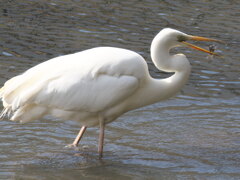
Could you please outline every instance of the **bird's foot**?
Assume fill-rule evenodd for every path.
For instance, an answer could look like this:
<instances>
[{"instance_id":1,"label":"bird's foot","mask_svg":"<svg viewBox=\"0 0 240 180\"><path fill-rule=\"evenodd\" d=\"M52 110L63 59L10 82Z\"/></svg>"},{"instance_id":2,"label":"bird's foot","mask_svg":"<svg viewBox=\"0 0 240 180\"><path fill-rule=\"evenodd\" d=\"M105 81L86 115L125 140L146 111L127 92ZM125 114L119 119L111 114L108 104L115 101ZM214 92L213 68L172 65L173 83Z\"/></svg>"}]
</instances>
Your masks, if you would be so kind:
<instances>
[{"instance_id":1,"label":"bird's foot","mask_svg":"<svg viewBox=\"0 0 240 180\"><path fill-rule=\"evenodd\" d=\"M75 144L69 144L64 147L66 148L72 148L76 150L77 149L78 149L77 145Z\"/></svg>"}]
</instances>

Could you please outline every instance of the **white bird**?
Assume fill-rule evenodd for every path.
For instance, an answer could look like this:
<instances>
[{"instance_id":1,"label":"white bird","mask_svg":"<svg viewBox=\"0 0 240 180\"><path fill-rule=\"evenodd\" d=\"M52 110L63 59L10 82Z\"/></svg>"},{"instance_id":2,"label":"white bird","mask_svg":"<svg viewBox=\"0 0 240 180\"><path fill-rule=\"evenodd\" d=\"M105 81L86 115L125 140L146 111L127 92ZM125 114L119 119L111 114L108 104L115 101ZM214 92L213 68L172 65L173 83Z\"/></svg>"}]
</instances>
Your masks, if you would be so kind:
<instances>
[{"instance_id":1,"label":"white bird","mask_svg":"<svg viewBox=\"0 0 240 180\"><path fill-rule=\"evenodd\" d=\"M1 114L1 117L8 115L12 121L19 121L23 123L39 119L46 115L50 115L65 120L74 120L79 122L82 127L72 146L77 146L87 127L100 125L98 153L102 158L104 135L104 128L106 124L111 122L124 113L134 109L155 103L169 98L177 93L183 86L189 77L191 66L184 54L169 55L169 49L179 46L186 46L200 50L213 55L218 55L213 52L198 47L186 42L187 40L210 41L220 42L218 40L196 36L192 36L170 28L165 28L156 35L151 44L151 57L154 64L158 69L167 72L175 72L172 76L165 79L154 79L149 74L147 64L143 57L135 52L124 49L112 47L99 47L83 51L73 54L57 57L44 62L31 68L22 74L12 78L6 82L0 91L0 97L3 103L4 108Z\"/></svg>"}]
</instances>

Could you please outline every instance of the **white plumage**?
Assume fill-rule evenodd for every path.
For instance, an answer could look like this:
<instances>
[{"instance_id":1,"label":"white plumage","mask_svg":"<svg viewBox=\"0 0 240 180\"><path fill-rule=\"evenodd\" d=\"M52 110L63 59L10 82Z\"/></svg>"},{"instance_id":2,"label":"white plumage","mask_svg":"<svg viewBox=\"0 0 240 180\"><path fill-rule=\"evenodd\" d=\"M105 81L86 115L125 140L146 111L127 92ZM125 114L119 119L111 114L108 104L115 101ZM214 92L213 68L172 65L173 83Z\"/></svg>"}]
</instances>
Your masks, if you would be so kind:
<instances>
[{"instance_id":1,"label":"white plumage","mask_svg":"<svg viewBox=\"0 0 240 180\"><path fill-rule=\"evenodd\" d=\"M136 53L131 51L117 48L107 47L99 47L73 54L58 57L40 64L30 69L23 74L15 77L7 81L1 92L2 99L6 108L14 113L10 120L17 121L28 122L46 114L52 114L63 119L72 119L78 121L83 125L89 126L98 124L98 113L104 114L106 110L111 108L131 95L138 88L140 81L144 79L144 75L147 71L147 66L143 58ZM136 56L139 59L136 61Z\"/></svg>"},{"instance_id":2,"label":"white plumage","mask_svg":"<svg viewBox=\"0 0 240 180\"><path fill-rule=\"evenodd\" d=\"M184 85L188 78L190 71L190 64L184 55L178 54L173 56L169 55L169 50L173 47L184 44L186 40L192 39L199 40L214 40L205 38L187 35L179 31L167 28L163 30L154 38L151 48L151 56L157 68L170 72L175 72L175 74L168 78L159 80L152 78L149 74L147 65L144 59L138 54L129 50L111 47L100 47L87 50L78 53L57 57L42 63L28 70L24 73L9 80L5 83L0 92L0 96L3 102L4 109L1 116L9 115L11 120L15 121L26 122L38 119L49 114L65 120L73 120L77 121L84 127L93 126L100 123L102 134L100 137L100 144L103 143L103 137L104 125L114 120L122 114L130 110L166 99L175 94ZM100 157L102 153L102 144L99 148ZM74 141L76 146L80 139ZM194 45L186 44L191 47L196 48ZM214 53L204 50L206 52L214 54ZM85 129L80 136L81 137Z\"/></svg>"}]
</instances>

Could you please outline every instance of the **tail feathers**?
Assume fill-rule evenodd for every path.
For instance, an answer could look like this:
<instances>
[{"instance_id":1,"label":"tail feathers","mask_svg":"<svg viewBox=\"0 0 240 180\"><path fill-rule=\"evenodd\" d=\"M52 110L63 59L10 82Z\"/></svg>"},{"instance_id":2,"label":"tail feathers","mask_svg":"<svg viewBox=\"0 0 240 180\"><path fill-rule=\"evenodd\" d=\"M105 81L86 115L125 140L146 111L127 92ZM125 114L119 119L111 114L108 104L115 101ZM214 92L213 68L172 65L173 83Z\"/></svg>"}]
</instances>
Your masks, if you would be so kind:
<instances>
[{"instance_id":1,"label":"tail feathers","mask_svg":"<svg viewBox=\"0 0 240 180\"><path fill-rule=\"evenodd\" d=\"M3 104L4 108L0 114L0 120L4 118L6 116L10 117L12 110L11 112L11 107L6 104L3 99L4 89L4 85L1 89L0 87L0 98L3 102Z\"/></svg>"},{"instance_id":2,"label":"tail feathers","mask_svg":"<svg viewBox=\"0 0 240 180\"><path fill-rule=\"evenodd\" d=\"M0 120L7 116L9 119L11 117L12 113L11 107L5 107L0 114Z\"/></svg>"},{"instance_id":3,"label":"tail feathers","mask_svg":"<svg viewBox=\"0 0 240 180\"><path fill-rule=\"evenodd\" d=\"M24 123L32 121L36 119L38 119L45 115L47 111L47 108L41 106L35 105L26 105L24 106L19 108L15 111L12 111L11 107L5 107L1 113L0 116L1 120L2 119L7 116L11 121L19 121L20 123Z\"/></svg>"},{"instance_id":4,"label":"tail feathers","mask_svg":"<svg viewBox=\"0 0 240 180\"><path fill-rule=\"evenodd\" d=\"M36 84L29 82L25 82L17 86L15 83L15 79L16 80L18 76L11 79L5 83L4 88L3 86L0 90L0 97L3 103L3 105L6 110L4 110L4 112L7 111L9 112L9 108L10 109L15 112L16 111L20 108L34 103L34 98L41 89L42 88L43 82L40 82ZM7 113L2 113L3 115Z\"/></svg>"}]
</instances>

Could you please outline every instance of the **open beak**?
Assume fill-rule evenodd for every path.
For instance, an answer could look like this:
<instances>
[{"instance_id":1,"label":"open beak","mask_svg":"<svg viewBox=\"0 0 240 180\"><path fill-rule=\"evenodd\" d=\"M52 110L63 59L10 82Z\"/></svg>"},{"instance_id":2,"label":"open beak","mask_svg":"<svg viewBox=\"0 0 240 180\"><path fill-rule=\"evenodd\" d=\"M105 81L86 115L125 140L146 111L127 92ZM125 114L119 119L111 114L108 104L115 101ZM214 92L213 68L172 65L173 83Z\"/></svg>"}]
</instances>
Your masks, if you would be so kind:
<instances>
[{"instance_id":1,"label":"open beak","mask_svg":"<svg viewBox=\"0 0 240 180\"><path fill-rule=\"evenodd\" d=\"M208 53L212 55L221 56L213 51L207 50L192 44L185 41L180 42L186 45L191 48L201 51L206 52L204 53ZM208 38L197 36L189 36L188 40L189 39L190 40L201 41L205 41L216 42L223 43L223 41L218 40L210 38Z\"/></svg>"}]
</instances>

